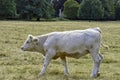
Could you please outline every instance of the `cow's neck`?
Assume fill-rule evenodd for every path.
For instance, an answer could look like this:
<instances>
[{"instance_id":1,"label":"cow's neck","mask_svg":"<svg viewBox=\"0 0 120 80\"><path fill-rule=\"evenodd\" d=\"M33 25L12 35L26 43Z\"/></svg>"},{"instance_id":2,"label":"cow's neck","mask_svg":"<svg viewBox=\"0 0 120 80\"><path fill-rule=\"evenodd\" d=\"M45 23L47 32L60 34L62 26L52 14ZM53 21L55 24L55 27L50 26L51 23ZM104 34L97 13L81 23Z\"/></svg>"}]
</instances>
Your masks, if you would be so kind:
<instances>
[{"instance_id":1,"label":"cow's neck","mask_svg":"<svg viewBox=\"0 0 120 80\"><path fill-rule=\"evenodd\" d=\"M42 53L44 55L45 55L44 48L43 46L47 38L47 36L41 35L43 36L38 36L39 41L38 44L35 49L37 50L35 51Z\"/></svg>"}]
</instances>

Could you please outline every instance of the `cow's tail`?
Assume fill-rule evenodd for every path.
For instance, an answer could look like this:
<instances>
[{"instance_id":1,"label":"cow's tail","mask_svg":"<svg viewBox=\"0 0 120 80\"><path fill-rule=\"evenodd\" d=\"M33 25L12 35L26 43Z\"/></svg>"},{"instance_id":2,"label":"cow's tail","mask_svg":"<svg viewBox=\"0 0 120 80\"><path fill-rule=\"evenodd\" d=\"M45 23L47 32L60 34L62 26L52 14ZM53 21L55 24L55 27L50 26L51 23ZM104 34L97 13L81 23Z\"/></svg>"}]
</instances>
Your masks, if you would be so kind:
<instances>
[{"instance_id":1,"label":"cow's tail","mask_svg":"<svg viewBox=\"0 0 120 80\"><path fill-rule=\"evenodd\" d=\"M108 50L109 52L109 46L104 44L101 42L101 46ZM94 27L96 28L92 28L95 30L101 33L102 33L101 29L98 27Z\"/></svg>"},{"instance_id":2,"label":"cow's tail","mask_svg":"<svg viewBox=\"0 0 120 80\"><path fill-rule=\"evenodd\" d=\"M109 51L109 46L102 43L101 44L102 48L103 47Z\"/></svg>"}]
</instances>

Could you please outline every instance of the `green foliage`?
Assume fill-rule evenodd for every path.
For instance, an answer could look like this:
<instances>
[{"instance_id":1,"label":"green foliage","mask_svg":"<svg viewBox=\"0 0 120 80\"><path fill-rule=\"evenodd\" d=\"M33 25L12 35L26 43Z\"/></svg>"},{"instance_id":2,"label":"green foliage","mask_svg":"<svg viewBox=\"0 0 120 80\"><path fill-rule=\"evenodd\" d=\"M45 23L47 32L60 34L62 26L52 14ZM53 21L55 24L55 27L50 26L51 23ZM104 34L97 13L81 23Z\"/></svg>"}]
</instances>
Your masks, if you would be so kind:
<instances>
[{"instance_id":1,"label":"green foliage","mask_svg":"<svg viewBox=\"0 0 120 80\"><path fill-rule=\"evenodd\" d=\"M50 0L18 0L18 6L19 4L18 9L20 10L18 10L20 15L24 18L30 19L34 17L37 18L38 21L41 17L48 18L49 18L53 15L54 11L52 5L50 4Z\"/></svg>"},{"instance_id":2,"label":"green foliage","mask_svg":"<svg viewBox=\"0 0 120 80\"><path fill-rule=\"evenodd\" d=\"M115 15L114 2L113 0L100 0L102 3L103 8L104 6L104 19L114 19Z\"/></svg>"},{"instance_id":3,"label":"green foliage","mask_svg":"<svg viewBox=\"0 0 120 80\"><path fill-rule=\"evenodd\" d=\"M120 0L118 0L115 7L116 19L119 19L120 21Z\"/></svg>"},{"instance_id":4,"label":"green foliage","mask_svg":"<svg viewBox=\"0 0 120 80\"><path fill-rule=\"evenodd\" d=\"M116 19L120 19L120 0L53 0L53 4L50 4L50 1L52 0L0 0L0 19L7 18L13 18L20 15L20 18L26 19L30 19L35 18L38 20L41 18L50 18L54 16L56 17L59 16L59 9L61 9L61 7L63 11L63 3L64 5L64 9L63 13L64 13L66 18L73 19L85 19L100 20L102 19L107 20ZM65 1L65 5L64 3Z\"/></svg>"},{"instance_id":5,"label":"green foliage","mask_svg":"<svg viewBox=\"0 0 120 80\"><path fill-rule=\"evenodd\" d=\"M15 0L0 0L0 17L3 18L14 17L16 14L16 5Z\"/></svg>"},{"instance_id":6,"label":"green foliage","mask_svg":"<svg viewBox=\"0 0 120 80\"><path fill-rule=\"evenodd\" d=\"M104 10L100 1L98 0L83 0L81 4L80 5L80 6L79 10L78 15L80 19L93 19L97 20L102 19L104 14Z\"/></svg>"},{"instance_id":7,"label":"green foliage","mask_svg":"<svg viewBox=\"0 0 120 80\"><path fill-rule=\"evenodd\" d=\"M67 0L64 4L64 11L63 12L66 18L71 19L77 19L78 10L79 8L79 4L74 0Z\"/></svg>"},{"instance_id":8,"label":"green foliage","mask_svg":"<svg viewBox=\"0 0 120 80\"><path fill-rule=\"evenodd\" d=\"M49 2L52 0L43 0L45 1L44 8L45 6L44 10L45 12L43 16L43 17L48 18L54 17L53 16L55 11L54 10L53 5Z\"/></svg>"}]
</instances>

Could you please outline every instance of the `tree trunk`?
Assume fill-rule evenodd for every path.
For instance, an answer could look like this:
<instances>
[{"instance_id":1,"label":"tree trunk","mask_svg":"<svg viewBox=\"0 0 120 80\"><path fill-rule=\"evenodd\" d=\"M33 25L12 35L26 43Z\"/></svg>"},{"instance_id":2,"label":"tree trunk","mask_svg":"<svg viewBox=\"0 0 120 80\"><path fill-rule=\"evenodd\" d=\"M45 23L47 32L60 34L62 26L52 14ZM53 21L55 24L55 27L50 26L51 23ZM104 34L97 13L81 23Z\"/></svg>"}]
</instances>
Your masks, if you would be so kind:
<instances>
[{"instance_id":1,"label":"tree trunk","mask_svg":"<svg viewBox=\"0 0 120 80\"><path fill-rule=\"evenodd\" d=\"M40 21L40 17L36 19L36 21Z\"/></svg>"}]
</instances>

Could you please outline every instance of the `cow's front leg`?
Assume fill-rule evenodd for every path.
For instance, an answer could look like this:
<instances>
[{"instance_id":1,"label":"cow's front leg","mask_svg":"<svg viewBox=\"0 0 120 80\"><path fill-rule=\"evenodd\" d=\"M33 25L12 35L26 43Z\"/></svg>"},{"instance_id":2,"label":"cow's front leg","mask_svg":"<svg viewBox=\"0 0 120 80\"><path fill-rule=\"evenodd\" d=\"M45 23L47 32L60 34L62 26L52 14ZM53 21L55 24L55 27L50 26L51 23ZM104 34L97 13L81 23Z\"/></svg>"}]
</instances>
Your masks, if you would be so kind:
<instances>
[{"instance_id":1,"label":"cow's front leg","mask_svg":"<svg viewBox=\"0 0 120 80\"><path fill-rule=\"evenodd\" d=\"M66 61L66 57L61 57L62 64L64 65L64 73L67 77L69 73L68 70Z\"/></svg>"},{"instance_id":2,"label":"cow's front leg","mask_svg":"<svg viewBox=\"0 0 120 80\"><path fill-rule=\"evenodd\" d=\"M46 71L47 67L49 64L51 60L54 56L55 55L55 51L53 49L49 49L46 53L44 61L44 65L40 73L40 76L44 75Z\"/></svg>"}]
</instances>

